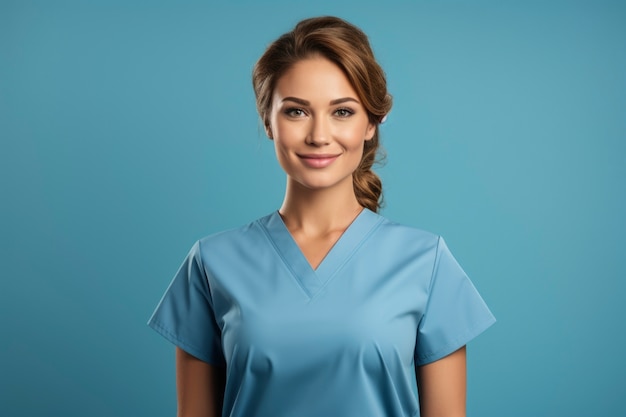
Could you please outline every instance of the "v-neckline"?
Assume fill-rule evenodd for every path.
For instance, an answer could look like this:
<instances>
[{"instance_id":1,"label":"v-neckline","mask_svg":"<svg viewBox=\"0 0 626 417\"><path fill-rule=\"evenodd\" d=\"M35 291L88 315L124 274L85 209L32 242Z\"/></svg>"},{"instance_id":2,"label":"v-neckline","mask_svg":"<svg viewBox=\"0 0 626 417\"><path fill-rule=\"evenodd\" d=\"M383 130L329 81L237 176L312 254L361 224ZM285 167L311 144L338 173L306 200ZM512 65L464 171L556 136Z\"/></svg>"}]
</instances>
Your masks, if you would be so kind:
<instances>
[{"instance_id":1,"label":"v-neckline","mask_svg":"<svg viewBox=\"0 0 626 417\"><path fill-rule=\"evenodd\" d=\"M340 236L315 269L311 265L286 226L277 210L259 221L281 258L301 287L312 298L327 283L358 248L365 238L383 218L365 207Z\"/></svg>"}]
</instances>

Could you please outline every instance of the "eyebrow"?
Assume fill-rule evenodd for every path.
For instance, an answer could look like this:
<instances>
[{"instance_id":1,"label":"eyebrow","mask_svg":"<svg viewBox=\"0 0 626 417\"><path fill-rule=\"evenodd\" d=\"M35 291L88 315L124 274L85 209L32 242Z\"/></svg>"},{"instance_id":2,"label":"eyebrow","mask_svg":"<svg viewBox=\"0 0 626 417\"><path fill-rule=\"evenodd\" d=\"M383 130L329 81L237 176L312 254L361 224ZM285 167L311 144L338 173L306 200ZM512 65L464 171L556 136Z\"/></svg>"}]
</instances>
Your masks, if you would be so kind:
<instances>
[{"instance_id":1,"label":"eyebrow","mask_svg":"<svg viewBox=\"0 0 626 417\"><path fill-rule=\"evenodd\" d=\"M343 103L348 102L354 102L358 104L359 104L359 101L354 98L350 97L342 97L344 98L340 98L330 101L330 105L334 105ZM283 102L288 101L292 101L299 104L306 106L307 106L311 105L309 101L294 97L286 97L281 101Z\"/></svg>"}]
</instances>

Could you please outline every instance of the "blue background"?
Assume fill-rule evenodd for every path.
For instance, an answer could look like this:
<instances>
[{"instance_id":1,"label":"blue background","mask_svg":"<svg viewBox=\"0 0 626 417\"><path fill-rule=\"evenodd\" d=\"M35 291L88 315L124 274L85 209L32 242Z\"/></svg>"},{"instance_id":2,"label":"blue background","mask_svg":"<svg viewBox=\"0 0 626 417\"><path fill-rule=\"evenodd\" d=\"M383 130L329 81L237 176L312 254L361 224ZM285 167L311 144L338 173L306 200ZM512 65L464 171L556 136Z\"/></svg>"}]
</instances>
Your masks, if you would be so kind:
<instances>
[{"instance_id":1,"label":"blue background","mask_svg":"<svg viewBox=\"0 0 626 417\"><path fill-rule=\"evenodd\" d=\"M250 79L251 68L267 44L302 18L322 14L340 15L365 29L388 76L395 104L382 133L388 163L379 170L386 186L386 217L442 234L498 318L499 323L469 345L469 416L625 416L623 401L626 391L625 280L626 214L626 4L618 1L409 1L368 2L347 0L331 6L322 2L0 1L0 265L0 416L174 416L175 404L173 348L144 324L194 240L218 230L238 226L279 207L285 180L258 122Z\"/></svg>"}]
</instances>

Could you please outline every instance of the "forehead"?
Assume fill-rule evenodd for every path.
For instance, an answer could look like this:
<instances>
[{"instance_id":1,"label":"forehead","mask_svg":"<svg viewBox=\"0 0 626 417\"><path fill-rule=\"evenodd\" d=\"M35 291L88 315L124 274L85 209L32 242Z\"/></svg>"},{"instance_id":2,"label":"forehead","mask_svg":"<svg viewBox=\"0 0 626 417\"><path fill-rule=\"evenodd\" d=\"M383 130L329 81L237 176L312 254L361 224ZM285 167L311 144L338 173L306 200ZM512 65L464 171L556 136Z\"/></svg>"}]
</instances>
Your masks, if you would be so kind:
<instances>
[{"instance_id":1,"label":"forehead","mask_svg":"<svg viewBox=\"0 0 626 417\"><path fill-rule=\"evenodd\" d=\"M323 57L317 56L298 61L283 74L278 80L273 94L275 98L288 97L292 96L313 102L316 101L330 101L334 99L348 97L358 98L356 93L345 74L338 65Z\"/></svg>"}]
</instances>

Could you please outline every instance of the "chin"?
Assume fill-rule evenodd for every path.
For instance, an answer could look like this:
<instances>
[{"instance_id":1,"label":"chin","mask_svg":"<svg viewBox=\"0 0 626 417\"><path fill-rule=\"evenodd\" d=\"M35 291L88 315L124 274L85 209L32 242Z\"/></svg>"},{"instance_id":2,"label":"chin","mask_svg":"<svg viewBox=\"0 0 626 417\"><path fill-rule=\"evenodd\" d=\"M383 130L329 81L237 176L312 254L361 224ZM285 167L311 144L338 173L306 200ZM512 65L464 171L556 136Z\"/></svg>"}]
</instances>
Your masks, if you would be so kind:
<instances>
[{"instance_id":1,"label":"chin","mask_svg":"<svg viewBox=\"0 0 626 417\"><path fill-rule=\"evenodd\" d=\"M347 186L352 190L352 178L350 177L345 178L341 179L329 178L321 178L304 178L294 179L294 181L302 187L313 191L316 190L325 190Z\"/></svg>"}]
</instances>

